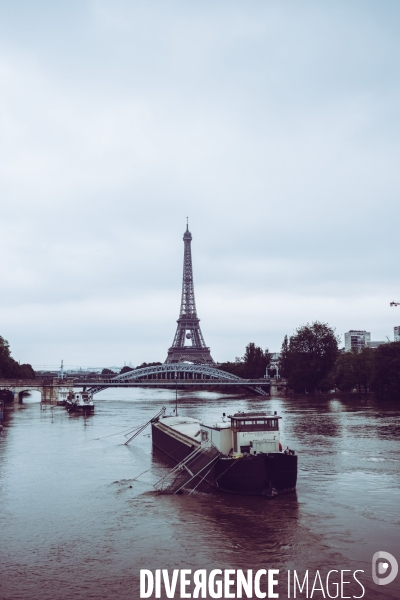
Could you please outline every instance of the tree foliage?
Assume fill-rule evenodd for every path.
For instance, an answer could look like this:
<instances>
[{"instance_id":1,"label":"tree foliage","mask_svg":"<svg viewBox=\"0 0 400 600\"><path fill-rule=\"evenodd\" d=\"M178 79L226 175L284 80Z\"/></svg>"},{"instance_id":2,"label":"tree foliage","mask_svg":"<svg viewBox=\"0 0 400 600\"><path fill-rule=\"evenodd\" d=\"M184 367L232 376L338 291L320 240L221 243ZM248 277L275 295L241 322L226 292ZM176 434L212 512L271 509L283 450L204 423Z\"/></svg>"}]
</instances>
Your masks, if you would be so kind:
<instances>
[{"instance_id":1,"label":"tree foliage","mask_svg":"<svg viewBox=\"0 0 400 600\"><path fill-rule=\"evenodd\" d=\"M21 365L11 357L11 354L8 341L0 336L0 378L11 378L30 379L35 377L35 372L30 364L23 364Z\"/></svg>"},{"instance_id":2,"label":"tree foliage","mask_svg":"<svg viewBox=\"0 0 400 600\"><path fill-rule=\"evenodd\" d=\"M338 340L332 328L328 324L317 322L299 327L294 335L289 338L285 337L281 348L280 371L283 377L288 378L288 386L298 392L312 392L328 389L332 384L330 375L338 355Z\"/></svg>"},{"instance_id":3,"label":"tree foliage","mask_svg":"<svg viewBox=\"0 0 400 600\"><path fill-rule=\"evenodd\" d=\"M349 392L356 390L360 393L368 393L371 387L373 367L374 357L374 350L368 348L364 348L359 352L355 351L347 352L338 356L334 369L334 379L335 385L340 391Z\"/></svg>"},{"instance_id":4,"label":"tree foliage","mask_svg":"<svg viewBox=\"0 0 400 600\"><path fill-rule=\"evenodd\" d=\"M244 377L244 365L241 358L236 357L235 361L229 361L222 363L221 362L218 366L219 369L227 372L242 378Z\"/></svg>"},{"instance_id":5,"label":"tree foliage","mask_svg":"<svg viewBox=\"0 0 400 600\"><path fill-rule=\"evenodd\" d=\"M143 362L142 364L134 368L127 366L122 367L121 371L120 369L120 374L123 374L131 371L137 369L148 367L161 365L163 363L159 362L148 362L150 363Z\"/></svg>"},{"instance_id":6,"label":"tree foliage","mask_svg":"<svg viewBox=\"0 0 400 600\"><path fill-rule=\"evenodd\" d=\"M371 387L379 398L400 400L400 342L391 342L393 343L384 344L378 347L374 352Z\"/></svg>"},{"instance_id":7,"label":"tree foliage","mask_svg":"<svg viewBox=\"0 0 400 600\"><path fill-rule=\"evenodd\" d=\"M137 369L143 368L147 367L163 365L161 364L163 363L155 361L157 362L150 362L148 363L144 362L140 365L135 368Z\"/></svg>"},{"instance_id":8,"label":"tree foliage","mask_svg":"<svg viewBox=\"0 0 400 600\"><path fill-rule=\"evenodd\" d=\"M254 343L250 342L246 347L245 352L242 358L237 357L234 362L226 362L219 365L220 369L246 379L261 378L265 376L267 366L270 364L271 356L267 348L265 351Z\"/></svg>"}]
</instances>

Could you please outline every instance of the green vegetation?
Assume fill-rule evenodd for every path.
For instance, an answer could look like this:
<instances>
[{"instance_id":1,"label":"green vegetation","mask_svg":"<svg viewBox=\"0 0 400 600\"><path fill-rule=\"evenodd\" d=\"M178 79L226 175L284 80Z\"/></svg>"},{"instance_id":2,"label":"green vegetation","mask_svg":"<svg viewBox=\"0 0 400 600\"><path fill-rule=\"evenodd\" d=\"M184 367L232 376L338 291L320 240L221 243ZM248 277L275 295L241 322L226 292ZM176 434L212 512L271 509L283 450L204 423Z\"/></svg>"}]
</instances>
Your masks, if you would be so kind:
<instances>
[{"instance_id":1,"label":"green vegetation","mask_svg":"<svg viewBox=\"0 0 400 600\"><path fill-rule=\"evenodd\" d=\"M288 385L296 392L305 392L312 393L326 390L332 387L331 374L339 353L338 344L339 340L335 334L333 329L326 324L317 322L299 327L294 335L288 339L285 335L281 350L280 371L282 376L288 379Z\"/></svg>"},{"instance_id":2,"label":"green vegetation","mask_svg":"<svg viewBox=\"0 0 400 600\"><path fill-rule=\"evenodd\" d=\"M346 392L350 392L355 389L360 393L368 393L371 388L373 373L373 367L375 351L369 348L365 348L359 352L355 351L347 352L340 355L336 361L333 371L332 377L335 385L340 391Z\"/></svg>"},{"instance_id":3,"label":"green vegetation","mask_svg":"<svg viewBox=\"0 0 400 600\"><path fill-rule=\"evenodd\" d=\"M225 371L246 379L261 378L265 376L267 366L269 365L271 359L271 355L267 349L264 351L253 343L249 343L246 347L244 356L240 358L236 357L235 362L227 362L220 364L218 368Z\"/></svg>"},{"instance_id":4,"label":"green vegetation","mask_svg":"<svg viewBox=\"0 0 400 600\"><path fill-rule=\"evenodd\" d=\"M372 376L371 387L379 398L400 400L400 342L394 342L379 346L373 353Z\"/></svg>"},{"instance_id":5,"label":"green vegetation","mask_svg":"<svg viewBox=\"0 0 400 600\"><path fill-rule=\"evenodd\" d=\"M110 369L106 368L104 368L101 373L101 375L116 375L116 373Z\"/></svg>"},{"instance_id":6,"label":"green vegetation","mask_svg":"<svg viewBox=\"0 0 400 600\"><path fill-rule=\"evenodd\" d=\"M148 363L144 362L142 364L138 366L134 369L134 368L128 366L124 366L120 371L120 374L123 374L131 371L136 369L148 367L161 365L163 363L159 362L152 362Z\"/></svg>"},{"instance_id":7,"label":"green vegetation","mask_svg":"<svg viewBox=\"0 0 400 600\"><path fill-rule=\"evenodd\" d=\"M9 378L30 379L35 377L35 372L30 364L20 364L12 358L7 340L0 336L0 378Z\"/></svg>"},{"instance_id":8,"label":"green vegetation","mask_svg":"<svg viewBox=\"0 0 400 600\"><path fill-rule=\"evenodd\" d=\"M375 393L377 397L384 399L400 399L400 342L394 342L381 345L375 349L365 348L361 351L348 352L340 355L336 362L333 373L333 379L337 389L344 392L357 391L360 393L368 393L371 391Z\"/></svg>"},{"instance_id":9,"label":"green vegetation","mask_svg":"<svg viewBox=\"0 0 400 600\"><path fill-rule=\"evenodd\" d=\"M338 347L339 340L330 326L317 321L309 325L299 327L294 335L289 338L285 336L282 346L280 362L280 373L282 377L287 379L289 387L295 392L306 393L325 392L332 389L336 389L342 392L353 392L364 393L375 392L376 396L383 399L400 399L400 342L396 342L384 344L375 349L364 348L360 351L339 352Z\"/></svg>"}]
</instances>

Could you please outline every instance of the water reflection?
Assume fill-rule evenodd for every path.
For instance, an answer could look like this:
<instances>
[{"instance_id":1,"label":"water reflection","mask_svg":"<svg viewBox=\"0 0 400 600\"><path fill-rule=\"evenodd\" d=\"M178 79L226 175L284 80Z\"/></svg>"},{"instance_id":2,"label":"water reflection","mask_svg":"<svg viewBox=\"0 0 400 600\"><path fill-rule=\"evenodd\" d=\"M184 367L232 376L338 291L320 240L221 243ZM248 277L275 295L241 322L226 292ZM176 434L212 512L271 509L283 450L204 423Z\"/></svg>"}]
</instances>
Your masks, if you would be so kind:
<instances>
[{"instance_id":1,"label":"water reflection","mask_svg":"<svg viewBox=\"0 0 400 600\"><path fill-rule=\"evenodd\" d=\"M296 493L291 493L272 500L260 497L245 497L220 493L209 486L205 486L206 491L194 495L198 503L180 502L181 515L190 516L190 512L194 507L198 518L199 505L201 509L202 517L206 519L215 539L224 540L225 547L234 555L235 561L243 565L248 563L249 558L247 553L243 554L244 549L251 546L252 560L258 555L259 564L263 564L267 556L273 553L275 560L281 563L287 556L287 549L293 546L297 533L296 528L298 517L298 502ZM155 467L171 467L175 465L174 461L157 449L153 449L152 457ZM281 532L278 540L276 535L277 531Z\"/></svg>"},{"instance_id":2,"label":"water reflection","mask_svg":"<svg viewBox=\"0 0 400 600\"><path fill-rule=\"evenodd\" d=\"M179 412L195 418L215 420L223 414L243 410L277 410L282 416L282 434L284 442L295 448L299 455L299 476L297 493L270 499L209 493L192 496L158 496L152 486L166 471L168 460L152 450L149 432L145 431L126 447L123 432L147 421L164 405L172 410L175 406L174 393L165 390L107 390L98 397L95 414L87 418L69 415L63 408L41 411L39 403L31 400L9 411L0 441L0 490L2 506L0 513L0 597L45 600L96 598L138 599L138 572L140 568L265 568L325 570L329 568L364 569L368 590L367 599L400 597L397 582L378 593L370 582L371 560L373 552L384 549L400 557L399 531L400 481L399 439L400 411L397 404L382 405L369 398L348 397L261 398L242 396L225 397L211 392L192 394L180 391ZM280 587L281 598L286 598L285 587Z\"/></svg>"}]
</instances>

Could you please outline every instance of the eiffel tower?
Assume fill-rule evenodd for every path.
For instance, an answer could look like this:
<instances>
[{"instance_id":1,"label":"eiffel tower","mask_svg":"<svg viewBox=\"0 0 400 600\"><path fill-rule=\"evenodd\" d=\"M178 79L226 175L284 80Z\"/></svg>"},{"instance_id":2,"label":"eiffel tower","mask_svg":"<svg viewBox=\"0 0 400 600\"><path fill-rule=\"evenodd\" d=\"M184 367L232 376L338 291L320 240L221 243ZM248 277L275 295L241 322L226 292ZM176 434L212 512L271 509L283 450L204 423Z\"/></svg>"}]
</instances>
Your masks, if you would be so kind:
<instances>
[{"instance_id":1,"label":"eiffel tower","mask_svg":"<svg viewBox=\"0 0 400 600\"><path fill-rule=\"evenodd\" d=\"M172 346L168 349L168 355L165 363L178 363L186 361L197 364L215 365L210 353L210 348L206 346L199 324L200 321L197 316L195 301L192 266L191 247L192 236L187 226L183 237L184 245L184 255L183 272L182 293L180 313L179 317L177 321L178 324ZM191 340L191 345L185 346L185 340Z\"/></svg>"}]
</instances>

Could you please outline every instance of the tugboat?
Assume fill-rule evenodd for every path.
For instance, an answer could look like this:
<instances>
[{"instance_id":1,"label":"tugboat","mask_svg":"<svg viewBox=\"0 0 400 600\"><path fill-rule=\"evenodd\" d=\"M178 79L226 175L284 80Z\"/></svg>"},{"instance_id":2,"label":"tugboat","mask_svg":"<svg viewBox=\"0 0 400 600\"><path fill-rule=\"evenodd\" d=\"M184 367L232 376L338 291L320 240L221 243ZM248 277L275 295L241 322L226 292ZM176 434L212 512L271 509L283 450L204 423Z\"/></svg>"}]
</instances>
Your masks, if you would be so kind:
<instances>
[{"instance_id":1,"label":"tugboat","mask_svg":"<svg viewBox=\"0 0 400 600\"><path fill-rule=\"evenodd\" d=\"M76 412L78 413L89 414L94 412L94 404L92 394L85 390L81 392L70 392L65 402L65 407L69 413Z\"/></svg>"},{"instance_id":2,"label":"tugboat","mask_svg":"<svg viewBox=\"0 0 400 600\"><path fill-rule=\"evenodd\" d=\"M189 482L203 481L221 491L235 494L271 496L295 491L297 479L297 455L288 446L284 452L280 441L279 426L280 415L257 412L240 412L227 417L224 412L221 422L208 424L192 418L162 415L152 421L152 441L154 446L164 452L179 464L173 470L175 474L182 473L186 474L186 480L176 485L177 477L174 482L173 494L178 492Z\"/></svg>"}]
</instances>

